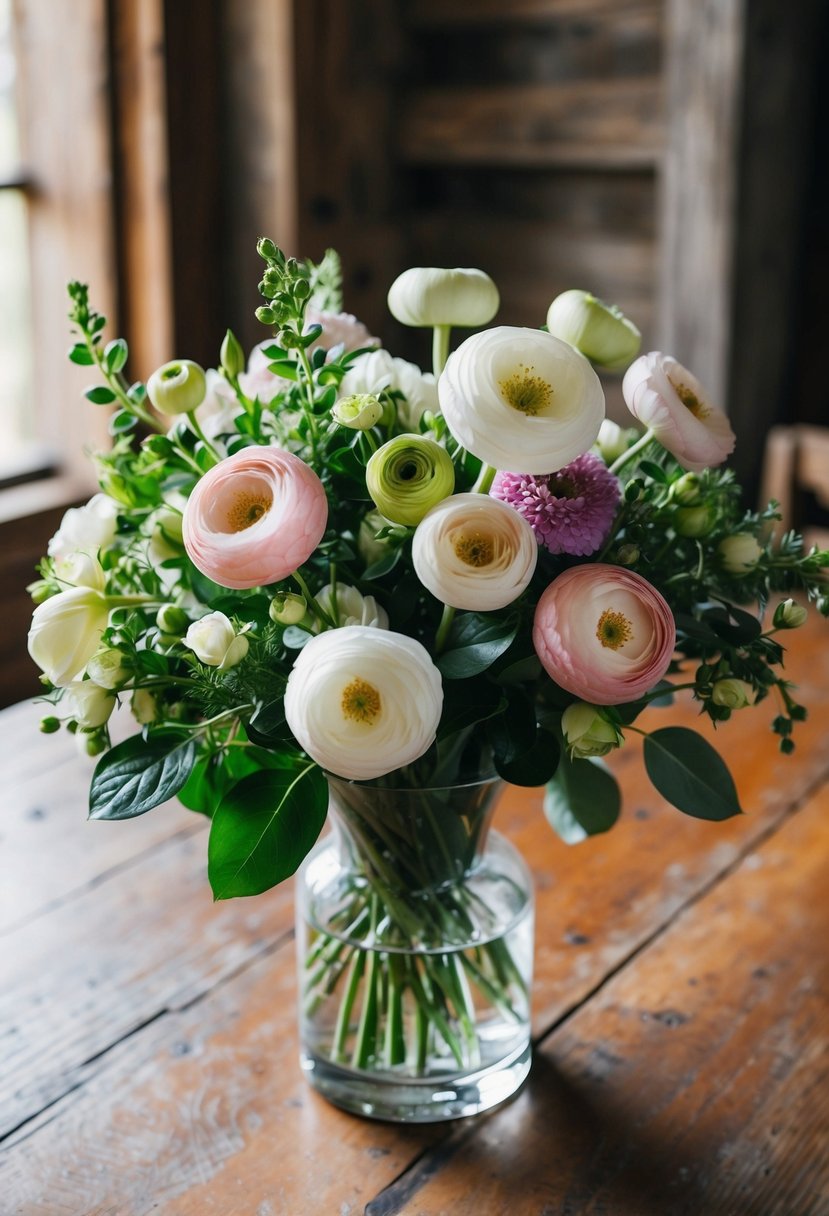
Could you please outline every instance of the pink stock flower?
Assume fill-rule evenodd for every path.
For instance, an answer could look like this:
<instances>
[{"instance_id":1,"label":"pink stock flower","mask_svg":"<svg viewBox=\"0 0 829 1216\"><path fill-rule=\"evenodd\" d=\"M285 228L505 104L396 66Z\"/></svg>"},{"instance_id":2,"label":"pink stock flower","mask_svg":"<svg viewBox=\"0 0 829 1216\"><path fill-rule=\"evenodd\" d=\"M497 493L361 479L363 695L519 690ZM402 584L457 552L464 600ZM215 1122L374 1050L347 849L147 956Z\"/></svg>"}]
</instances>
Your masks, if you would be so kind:
<instances>
[{"instance_id":1,"label":"pink stock flower","mask_svg":"<svg viewBox=\"0 0 829 1216\"><path fill-rule=\"evenodd\" d=\"M307 560L323 536L327 522L328 506L325 491L315 472L299 458L277 447L247 447L226 458L204 475L195 486L183 514L183 541L190 560L201 572L223 587L241 589L266 585L286 578Z\"/></svg>"},{"instance_id":2,"label":"pink stock flower","mask_svg":"<svg viewBox=\"0 0 829 1216\"><path fill-rule=\"evenodd\" d=\"M305 313L305 331L314 325L322 326L322 333L308 349L309 353L320 347L328 352L335 347L341 348L343 353L380 346L380 340L370 334L366 326L351 314L340 312L320 311L309 304Z\"/></svg>"},{"instance_id":3,"label":"pink stock flower","mask_svg":"<svg viewBox=\"0 0 829 1216\"><path fill-rule=\"evenodd\" d=\"M671 610L659 592L641 576L613 565L591 564L570 568L554 580L542 595L536 609L532 641L542 665L556 684L593 705L608 705L636 701L666 674L675 646L675 626Z\"/></svg>"},{"instance_id":4,"label":"pink stock flower","mask_svg":"<svg viewBox=\"0 0 829 1216\"><path fill-rule=\"evenodd\" d=\"M722 463L735 447L735 436L725 414L707 400L705 391L696 378L672 357L657 351L636 359L625 374L622 386L623 396L630 411L643 425L652 429L657 439L685 469L696 472Z\"/></svg>"},{"instance_id":5,"label":"pink stock flower","mask_svg":"<svg viewBox=\"0 0 829 1216\"><path fill-rule=\"evenodd\" d=\"M620 499L619 483L599 457L588 451L555 473L534 475L499 471L494 480L490 495L509 505L527 520L540 543L552 553L587 556L599 550L609 534Z\"/></svg>"}]
</instances>

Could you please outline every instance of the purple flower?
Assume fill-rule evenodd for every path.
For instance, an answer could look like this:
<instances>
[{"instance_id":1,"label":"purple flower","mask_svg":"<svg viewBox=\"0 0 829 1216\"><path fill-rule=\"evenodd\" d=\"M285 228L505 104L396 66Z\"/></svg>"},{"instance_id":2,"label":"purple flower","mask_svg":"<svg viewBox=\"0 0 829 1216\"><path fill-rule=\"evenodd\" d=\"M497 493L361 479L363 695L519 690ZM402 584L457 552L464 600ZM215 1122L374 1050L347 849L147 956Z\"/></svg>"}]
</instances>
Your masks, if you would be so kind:
<instances>
[{"instance_id":1,"label":"purple flower","mask_svg":"<svg viewBox=\"0 0 829 1216\"><path fill-rule=\"evenodd\" d=\"M587 452L555 473L540 475L500 472L496 476L491 491L492 495L510 505L524 517L535 532L537 540L552 553L586 557L600 548L609 534L620 498L620 484L597 455Z\"/></svg>"}]
</instances>

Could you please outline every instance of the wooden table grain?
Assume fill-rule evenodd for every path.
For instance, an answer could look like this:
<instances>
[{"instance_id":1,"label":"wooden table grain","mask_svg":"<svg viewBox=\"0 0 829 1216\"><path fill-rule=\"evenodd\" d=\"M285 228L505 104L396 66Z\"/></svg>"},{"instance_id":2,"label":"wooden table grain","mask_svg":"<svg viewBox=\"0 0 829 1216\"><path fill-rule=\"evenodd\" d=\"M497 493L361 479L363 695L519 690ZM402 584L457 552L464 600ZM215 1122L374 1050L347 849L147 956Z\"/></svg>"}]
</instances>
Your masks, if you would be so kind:
<instances>
[{"instance_id":1,"label":"wooden table grain","mask_svg":"<svg viewBox=\"0 0 829 1216\"><path fill-rule=\"evenodd\" d=\"M825 963L829 926L826 859L829 829L829 638L815 619L791 636L787 671L811 709L791 758L779 755L766 708L735 715L716 738L735 775L746 814L723 825L691 821L662 803L645 780L636 741L613 758L626 803L615 831L571 848L558 842L542 818L539 792L510 789L496 819L531 862L538 902L534 1019L535 1057L530 1079L512 1103L479 1118L411 1129L367 1121L338 1112L306 1086L297 1064L291 884L256 899L214 905L205 878L206 831L203 820L171 804L127 824L88 823L84 813L91 766L68 735L46 738L37 732L39 708L25 704L0 713L5 795L0 806L0 1216L582 1216L822 1216L829 1213L829 1039ZM683 723L700 725L692 704L677 711Z\"/></svg>"}]
</instances>

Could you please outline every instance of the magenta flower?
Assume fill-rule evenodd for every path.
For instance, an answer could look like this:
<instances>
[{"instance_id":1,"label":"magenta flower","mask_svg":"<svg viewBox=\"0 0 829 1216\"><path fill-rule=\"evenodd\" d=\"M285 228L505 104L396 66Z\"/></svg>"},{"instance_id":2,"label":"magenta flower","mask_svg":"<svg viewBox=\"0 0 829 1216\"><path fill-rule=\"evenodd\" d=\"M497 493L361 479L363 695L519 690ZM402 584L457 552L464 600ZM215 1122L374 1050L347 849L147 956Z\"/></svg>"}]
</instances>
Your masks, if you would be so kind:
<instances>
[{"instance_id":1,"label":"magenta flower","mask_svg":"<svg viewBox=\"0 0 829 1216\"><path fill-rule=\"evenodd\" d=\"M670 607L658 591L641 576L616 566L596 563L569 568L549 585L537 604L532 641L544 669L558 685L591 705L613 705L636 700L652 688L667 672L675 646L675 626Z\"/></svg>"},{"instance_id":2,"label":"magenta flower","mask_svg":"<svg viewBox=\"0 0 829 1216\"><path fill-rule=\"evenodd\" d=\"M248 446L228 457L206 473L196 485L185 507L183 518L183 542L189 558L201 572L220 585L234 590L262 586L284 579L306 561L321 540L327 524L328 508L326 493L318 475L297 456L275 447Z\"/></svg>"},{"instance_id":3,"label":"magenta flower","mask_svg":"<svg viewBox=\"0 0 829 1216\"><path fill-rule=\"evenodd\" d=\"M552 553L586 556L598 551L609 534L620 498L620 487L617 478L610 473L602 460L593 453L585 453L555 473L538 475L503 472L497 474L491 490L492 496L512 506L531 526L538 541Z\"/></svg>"}]
</instances>

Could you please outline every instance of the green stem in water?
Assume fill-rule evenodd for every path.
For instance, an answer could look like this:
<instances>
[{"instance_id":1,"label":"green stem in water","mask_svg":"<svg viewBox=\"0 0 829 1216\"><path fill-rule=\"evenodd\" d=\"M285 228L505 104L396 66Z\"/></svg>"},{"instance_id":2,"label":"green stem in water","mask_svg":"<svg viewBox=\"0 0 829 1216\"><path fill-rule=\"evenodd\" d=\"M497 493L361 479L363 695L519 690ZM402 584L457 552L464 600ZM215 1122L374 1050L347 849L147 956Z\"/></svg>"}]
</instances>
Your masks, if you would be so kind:
<instances>
[{"instance_id":1,"label":"green stem in water","mask_svg":"<svg viewBox=\"0 0 829 1216\"><path fill-rule=\"evenodd\" d=\"M450 325L436 325L433 330L433 370L436 382L438 380L445 366L448 357L451 329Z\"/></svg>"}]
</instances>

